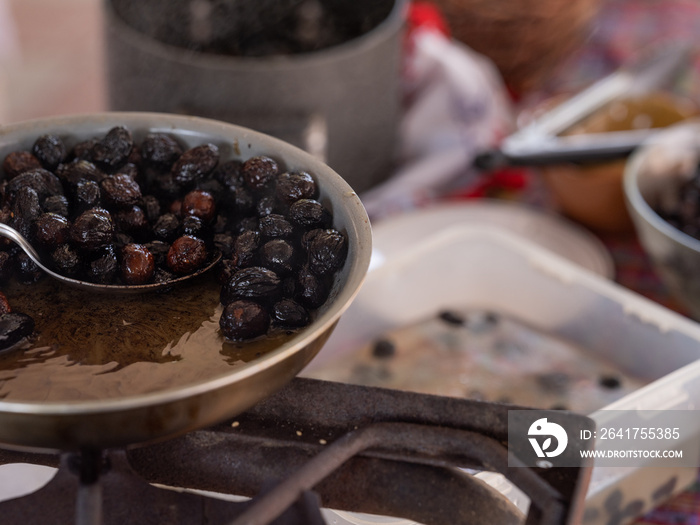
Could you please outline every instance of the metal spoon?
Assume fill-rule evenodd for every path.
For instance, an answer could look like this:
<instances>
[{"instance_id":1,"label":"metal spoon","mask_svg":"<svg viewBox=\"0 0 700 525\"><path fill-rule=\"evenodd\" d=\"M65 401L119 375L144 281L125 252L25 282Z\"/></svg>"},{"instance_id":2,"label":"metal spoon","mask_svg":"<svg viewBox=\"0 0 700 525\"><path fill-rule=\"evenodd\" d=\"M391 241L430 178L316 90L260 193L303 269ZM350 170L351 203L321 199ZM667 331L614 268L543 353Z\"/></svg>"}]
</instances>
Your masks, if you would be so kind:
<instances>
[{"instance_id":1,"label":"metal spoon","mask_svg":"<svg viewBox=\"0 0 700 525\"><path fill-rule=\"evenodd\" d=\"M221 252L217 251L211 255L207 264L193 273L167 281L140 285L107 285L88 282L75 279L61 275L48 268L42 263L38 254L25 237L13 228L0 222L0 236L13 240L32 260L40 269L55 279L76 288L99 293L130 294L150 292L167 289L204 273L213 268L222 258Z\"/></svg>"}]
</instances>

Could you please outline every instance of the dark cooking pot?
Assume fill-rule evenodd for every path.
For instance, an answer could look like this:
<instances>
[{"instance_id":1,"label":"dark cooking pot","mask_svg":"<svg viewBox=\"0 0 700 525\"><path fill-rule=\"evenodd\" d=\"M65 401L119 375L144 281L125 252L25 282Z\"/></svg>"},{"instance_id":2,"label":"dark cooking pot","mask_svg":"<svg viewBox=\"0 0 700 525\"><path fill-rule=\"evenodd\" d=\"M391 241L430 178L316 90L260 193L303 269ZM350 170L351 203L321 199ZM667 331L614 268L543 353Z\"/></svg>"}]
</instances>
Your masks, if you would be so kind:
<instances>
[{"instance_id":1,"label":"dark cooking pot","mask_svg":"<svg viewBox=\"0 0 700 525\"><path fill-rule=\"evenodd\" d=\"M273 135L309 151L326 162L360 192L378 183L390 174L399 115L399 85L401 40L406 0L262 0L258 2L239 2L229 0L105 0L106 39L109 105L114 110L156 111L197 115L231 122ZM290 24L283 16L301 4L322 5L351 29L345 36L346 40L318 50L292 49L284 55L267 43ZM316 31L326 30L323 21ZM247 56L230 54L239 51Z\"/></svg>"},{"instance_id":2,"label":"dark cooking pot","mask_svg":"<svg viewBox=\"0 0 700 525\"><path fill-rule=\"evenodd\" d=\"M0 159L13 150L30 149L36 137L49 132L61 136L69 147L79 141L100 136L115 125L126 125L139 141L148 131L161 131L174 135L187 147L210 141L219 146L222 162L231 158L245 159L262 154L273 156L288 170L303 169L315 176L320 192L319 198L333 213L335 227L347 233L349 250L347 260L337 279L328 301L319 310L312 324L262 355L246 359L238 365L230 366L222 352L221 339L203 339L199 336L216 321L218 294L195 326L187 326L177 311L170 327L153 326L137 315L123 322L121 317L130 315L129 307L115 314L99 305L109 299L55 284L51 296L29 304L32 309L48 308L75 340L89 323L98 326L82 345L87 347L88 362L92 351L112 352L104 367L85 366L86 373L80 374L80 363L69 362L53 374L73 375L65 394L47 396L49 400L26 399L6 393L14 373L29 372L29 391L50 384L53 391L61 385L62 377L45 377L52 368L31 368L38 357L37 353L21 354L15 370L0 378L0 409L0 447L71 450L85 447L107 448L162 439L209 425L243 411L280 388L291 379L315 356L358 291L368 267L371 249L371 229L366 213L357 195L339 175L311 155L277 139L230 124L193 117L146 113L105 113L54 118L8 125L0 128ZM150 380L148 371L134 378L130 371L140 367L120 364L120 351L128 346L147 345L149 335L164 330L174 343L160 346L156 358L178 345L185 349L199 341L196 352L212 352L215 367L192 373L198 362L181 359L173 363L147 363L155 367L170 366L179 377L177 386L157 382L135 395L128 385ZM168 310L181 292L177 289L168 294L116 300L134 301L134 308L148 306L148 301L159 301ZM74 318L63 299L78 300L90 317L102 308L108 317L105 321ZM121 378L102 399L83 399L81 395L92 390L96 381L110 381L110 375ZM110 330L110 321L117 327L98 350L98 339ZM144 339L129 338L131 328L138 328L146 335ZM191 294L194 299L202 293L203 285L197 283ZM57 357L50 347L46 363ZM42 334L47 344L51 344L51 334ZM186 303L177 307L194 308ZM124 303L115 302L114 309Z\"/></svg>"}]
</instances>

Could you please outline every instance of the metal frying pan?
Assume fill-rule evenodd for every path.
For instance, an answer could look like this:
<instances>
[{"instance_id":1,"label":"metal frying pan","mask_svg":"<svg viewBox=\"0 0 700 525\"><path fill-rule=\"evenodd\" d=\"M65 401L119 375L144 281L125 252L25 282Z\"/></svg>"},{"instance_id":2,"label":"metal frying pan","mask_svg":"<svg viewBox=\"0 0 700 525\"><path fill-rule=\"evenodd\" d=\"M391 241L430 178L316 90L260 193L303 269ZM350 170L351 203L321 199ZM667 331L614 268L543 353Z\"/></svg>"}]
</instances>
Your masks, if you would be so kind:
<instances>
[{"instance_id":1,"label":"metal frying pan","mask_svg":"<svg viewBox=\"0 0 700 525\"><path fill-rule=\"evenodd\" d=\"M329 336L339 318L356 295L366 273L371 253L371 231L368 217L357 195L339 175L304 151L276 139L235 125L200 118L150 113L107 113L54 118L9 125L0 129L0 159L12 150L29 149L39 135L52 132L64 138L68 145L103 134L115 125L128 126L137 142L149 131L161 131L173 134L187 147L211 141L219 146L222 162L231 158L245 159L262 153L275 157L287 170L304 169L317 179L321 200L334 214L334 226L348 234L349 256L327 301L309 327L283 340L268 351L241 359L221 358L221 364L193 375L191 361L173 354L178 348L186 352L206 325L214 322L206 318L199 328L190 326L177 313L166 329L157 322L159 315L168 316L171 307L195 309L212 285L204 281L195 283L183 296L157 294L134 298L98 298L85 291L67 290L51 280L49 291L29 287L13 299L27 309L35 309L38 329L52 317L55 327L67 328L75 347L84 353L79 360L73 354L61 355L61 344L47 347L49 351L19 354L22 360L13 372L0 373L0 446L21 449L67 450L117 447L160 440L209 425L242 412L286 384L315 356ZM157 370L162 366L172 366L174 383L160 381L145 385L153 374L147 373L131 378L130 373L139 363L120 363L122 351L139 351L141 346L147 347L163 330L172 341L155 354L147 370ZM36 368L28 393L39 393L40 400L7 391L13 376L26 373L38 361L49 363L59 360L70 365L56 370ZM196 352L211 352L215 358L232 350L211 337L198 347ZM90 394L93 383L119 376L119 384L103 397ZM61 390L59 385L82 366L94 372L73 377L71 387ZM140 307L151 308L148 318L131 318ZM140 339L127 337L132 327L141 327ZM52 333L41 333L46 343L51 344ZM210 312L204 312L204 318L216 315L215 303ZM62 307L63 299L70 300L75 307ZM108 312L104 318L99 318L98 311Z\"/></svg>"}]
</instances>

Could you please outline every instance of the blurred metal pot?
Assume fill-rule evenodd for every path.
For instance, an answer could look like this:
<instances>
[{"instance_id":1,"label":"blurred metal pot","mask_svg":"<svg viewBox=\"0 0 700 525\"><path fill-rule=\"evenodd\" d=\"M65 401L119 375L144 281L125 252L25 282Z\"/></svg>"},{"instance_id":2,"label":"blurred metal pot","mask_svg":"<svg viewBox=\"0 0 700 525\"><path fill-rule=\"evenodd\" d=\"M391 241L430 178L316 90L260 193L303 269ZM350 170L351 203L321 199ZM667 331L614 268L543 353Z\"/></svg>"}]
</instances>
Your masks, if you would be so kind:
<instances>
[{"instance_id":1,"label":"blurred metal pot","mask_svg":"<svg viewBox=\"0 0 700 525\"><path fill-rule=\"evenodd\" d=\"M252 3L227 0L105 0L107 76L110 110L149 111L191 114L233 122L277 137L305 149L330 165L358 192L383 181L391 172L400 108L400 57L406 0L336 0L329 2L302 0L263 1ZM252 56L213 52L200 44L224 40L225 34L253 38L284 9L300 8L303 3L311 4L311 9L333 9L340 20L354 25L358 36L323 49L283 54L266 53L265 42L257 42ZM306 20L306 31L328 31L328 24Z\"/></svg>"}]
</instances>

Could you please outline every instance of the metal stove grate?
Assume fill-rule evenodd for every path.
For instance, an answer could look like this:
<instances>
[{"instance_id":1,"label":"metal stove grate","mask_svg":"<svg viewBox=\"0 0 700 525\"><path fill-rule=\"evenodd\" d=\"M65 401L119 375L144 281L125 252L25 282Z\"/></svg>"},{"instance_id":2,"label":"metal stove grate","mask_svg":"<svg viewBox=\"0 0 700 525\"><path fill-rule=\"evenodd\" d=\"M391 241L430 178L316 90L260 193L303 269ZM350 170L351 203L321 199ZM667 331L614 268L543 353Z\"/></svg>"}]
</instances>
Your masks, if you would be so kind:
<instances>
[{"instance_id":1,"label":"metal stove grate","mask_svg":"<svg viewBox=\"0 0 700 525\"><path fill-rule=\"evenodd\" d=\"M512 406L298 378L278 393L232 420L157 444L125 450L91 451L56 456L0 450L0 464L26 462L60 467L56 476L37 493L0 503L0 514L5 525L23 525L27 523L95 525L129 524L264 524L287 525L324 523L319 507L406 518L430 525L465 523L522 523L523 517L503 495L457 467L501 472L532 500L525 521L526 525L570 523L579 512L588 470L586 466L540 469L508 467L507 432L508 411ZM196 493L169 490L152 484L252 497L248 502L232 502ZM572 415L584 429L589 423L588 418Z\"/></svg>"}]
</instances>

